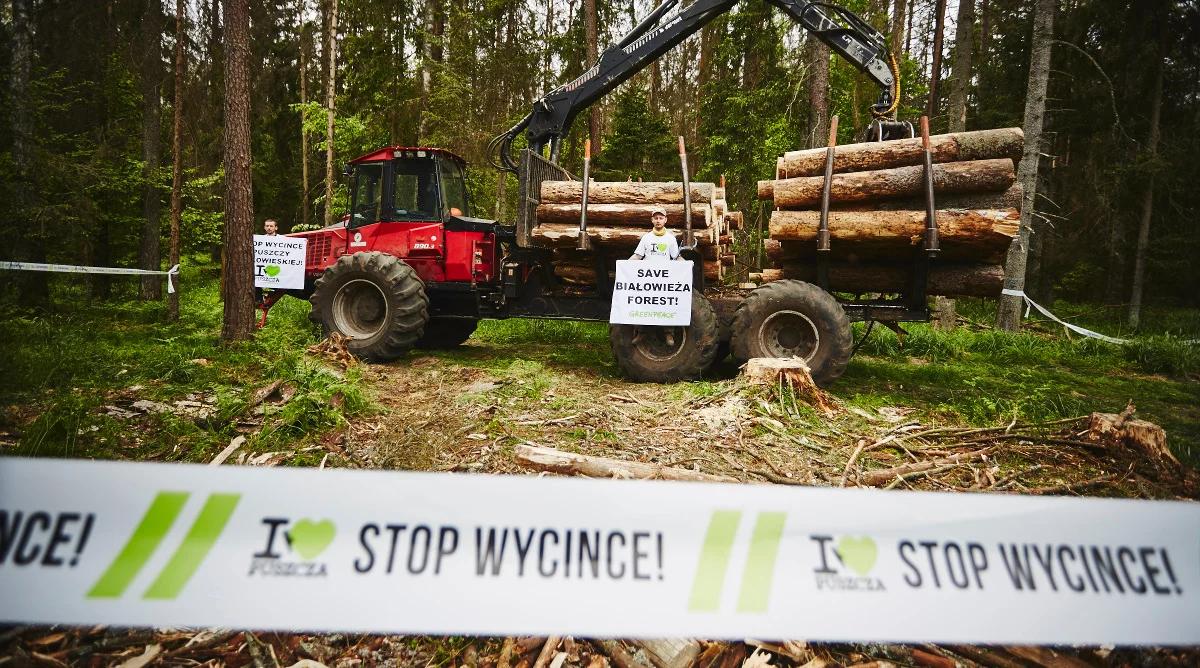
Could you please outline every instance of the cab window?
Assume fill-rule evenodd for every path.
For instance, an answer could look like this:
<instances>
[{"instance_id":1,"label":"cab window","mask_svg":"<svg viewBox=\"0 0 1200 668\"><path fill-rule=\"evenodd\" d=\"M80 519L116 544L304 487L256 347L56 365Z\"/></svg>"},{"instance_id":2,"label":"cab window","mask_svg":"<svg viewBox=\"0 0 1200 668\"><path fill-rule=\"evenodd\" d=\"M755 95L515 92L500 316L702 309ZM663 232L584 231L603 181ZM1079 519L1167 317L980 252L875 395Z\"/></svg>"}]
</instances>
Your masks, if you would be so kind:
<instances>
[{"instance_id":1,"label":"cab window","mask_svg":"<svg viewBox=\"0 0 1200 668\"><path fill-rule=\"evenodd\" d=\"M351 209L350 227L359 227L377 222L380 216L382 200L382 187L383 163L367 163L358 165L356 173Z\"/></svg>"},{"instance_id":2,"label":"cab window","mask_svg":"<svg viewBox=\"0 0 1200 668\"><path fill-rule=\"evenodd\" d=\"M430 220L440 218L437 184L434 161L428 158L400 158L393 161L394 174L392 204L394 209L393 214L396 220Z\"/></svg>"},{"instance_id":3,"label":"cab window","mask_svg":"<svg viewBox=\"0 0 1200 668\"><path fill-rule=\"evenodd\" d=\"M470 215L465 185L462 171L459 165L453 161L439 155L437 159L441 173L443 200L443 210L447 216L454 215L460 215L465 216ZM453 211L457 209L457 214Z\"/></svg>"}]
</instances>

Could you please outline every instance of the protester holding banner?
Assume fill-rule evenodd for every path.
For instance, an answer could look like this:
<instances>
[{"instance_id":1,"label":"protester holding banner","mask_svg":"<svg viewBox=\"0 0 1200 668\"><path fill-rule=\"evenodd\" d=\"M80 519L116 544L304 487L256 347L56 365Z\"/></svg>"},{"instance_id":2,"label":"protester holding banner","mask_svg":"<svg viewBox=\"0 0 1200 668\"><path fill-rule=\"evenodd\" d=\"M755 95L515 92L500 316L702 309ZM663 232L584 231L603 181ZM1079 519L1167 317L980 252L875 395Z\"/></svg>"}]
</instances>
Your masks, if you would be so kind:
<instances>
[{"instance_id":1,"label":"protester holding banner","mask_svg":"<svg viewBox=\"0 0 1200 668\"><path fill-rule=\"evenodd\" d=\"M278 235L278 224L276 220L268 218L264 222L264 235L273 237ZM255 287L255 301L256 305L262 305L264 300L265 293L264 288L259 287Z\"/></svg>"},{"instance_id":2,"label":"protester holding banner","mask_svg":"<svg viewBox=\"0 0 1200 668\"><path fill-rule=\"evenodd\" d=\"M630 260L657 259L663 259L676 260L680 259L679 247L674 235L668 233L665 226L667 218L665 208L661 206L654 206L651 211L651 221L654 229L643 236Z\"/></svg>"}]
</instances>

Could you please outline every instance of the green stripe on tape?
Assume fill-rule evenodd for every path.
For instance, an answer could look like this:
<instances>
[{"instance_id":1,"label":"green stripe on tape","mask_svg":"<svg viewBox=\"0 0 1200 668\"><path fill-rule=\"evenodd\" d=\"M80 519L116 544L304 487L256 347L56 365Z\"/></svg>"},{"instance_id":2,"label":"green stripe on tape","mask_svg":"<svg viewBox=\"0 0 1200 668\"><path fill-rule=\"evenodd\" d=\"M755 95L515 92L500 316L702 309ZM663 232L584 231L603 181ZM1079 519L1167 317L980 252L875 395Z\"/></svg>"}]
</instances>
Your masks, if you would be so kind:
<instances>
[{"instance_id":1,"label":"green stripe on tape","mask_svg":"<svg viewBox=\"0 0 1200 668\"><path fill-rule=\"evenodd\" d=\"M714 511L707 530L699 560L688 607L689 611L696 612L716 611L719 607L722 589L734 540L741 516L741 511Z\"/></svg>"},{"instance_id":2,"label":"green stripe on tape","mask_svg":"<svg viewBox=\"0 0 1200 668\"><path fill-rule=\"evenodd\" d=\"M211 494L183 541L166 566L143 596L148 599L172 599L177 596L198 568L224 529L240 498L240 494Z\"/></svg>"},{"instance_id":3,"label":"green stripe on tape","mask_svg":"<svg viewBox=\"0 0 1200 668\"><path fill-rule=\"evenodd\" d=\"M738 604L738 612L767 612L776 560L786 518L786 512L765 512L758 515L752 536L749 554L746 562Z\"/></svg>"},{"instance_id":4,"label":"green stripe on tape","mask_svg":"<svg viewBox=\"0 0 1200 668\"><path fill-rule=\"evenodd\" d=\"M121 596L155 551L174 523L189 496L187 492L160 492L155 498L121 551L86 595L90 598L116 598Z\"/></svg>"}]
</instances>

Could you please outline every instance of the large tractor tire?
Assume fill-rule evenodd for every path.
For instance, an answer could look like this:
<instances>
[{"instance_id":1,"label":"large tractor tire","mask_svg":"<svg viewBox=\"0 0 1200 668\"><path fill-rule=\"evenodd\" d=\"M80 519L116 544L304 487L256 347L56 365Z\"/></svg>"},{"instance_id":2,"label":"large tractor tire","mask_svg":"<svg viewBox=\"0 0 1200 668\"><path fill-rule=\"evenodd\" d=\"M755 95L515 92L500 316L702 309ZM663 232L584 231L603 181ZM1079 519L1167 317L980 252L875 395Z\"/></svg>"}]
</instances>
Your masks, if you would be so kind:
<instances>
[{"instance_id":1,"label":"large tractor tire","mask_svg":"<svg viewBox=\"0 0 1200 668\"><path fill-rule=\"evenodd\" d=\"M416 343L416 348L427 349L452 349L462 344L473 334L477 327L478 320L470 318L454 318L436 317L430 319L426 325L422 336Z\"/></svg>"},{"instance_id":2,"label":"large tractor tire","mask_svg":"<svg viewBox=\"0 0 1200 668\"><path fill-rule=\"evenodd\" d=\"M348 337L347 349L354 354L370 362L384 362L400 357L412 348L420 338L428 320L428 302L423 283L412 268L394 256L379 252L362 252L342 257L317 280L311 297L312 311L310 317L321 325L326 335L336 332Z\"/></svg>"},{"instance_id":3,"label":"large tractor tire","mask_svg":"<svg viewBox=\"0 0 1200 668\"><path fill-rule=\"evenodd\" d=\"M776 358L797 357L805 360L815 381L824 386L842 375L851 357L853 340L850 322L840 304L827 292L812 284L796 280L779 280L767 283L753 290L737 308L732 325L732 353L739 363L758 357Z\"/></svg>"},{"instance_id":4,"label":"large tractor tire","mask_svg":"<svg viewBox=\"0 0 1200 668\"><path fill-rule=\"evenodd\" d=\"M609 332L610 344L618 365L623 374L635 381L667 383L698 378L705 369L710 366L716 354L719 336L717 317L709 301L701 295L695 293L692 298L691 325L684 327L610 324Z\"/></svg>"}]
</instances>

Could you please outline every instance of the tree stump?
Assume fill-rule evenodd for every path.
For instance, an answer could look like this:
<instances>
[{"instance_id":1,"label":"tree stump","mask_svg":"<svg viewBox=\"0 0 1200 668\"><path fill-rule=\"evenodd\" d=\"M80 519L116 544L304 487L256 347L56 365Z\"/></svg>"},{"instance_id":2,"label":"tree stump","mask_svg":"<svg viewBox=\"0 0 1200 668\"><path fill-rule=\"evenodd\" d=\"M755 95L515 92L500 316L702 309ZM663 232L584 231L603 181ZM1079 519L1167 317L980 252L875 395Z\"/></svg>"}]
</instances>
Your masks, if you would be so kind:
<instances>
[{"instance_id":1,"label":"tree stump","mask_svg":"<svg viewBox=\"0 0 1200 668\"><path fill-rule=\"evenodd\" d=\"M835 404L832 398L817 386L811 375L810 369L802 358L751 358L742 368L741 377L747 384L763 386L776 391L784 387L790 388L794 396L802 399L828 416L835 414Z\"/></svg>"}]
</instances>

